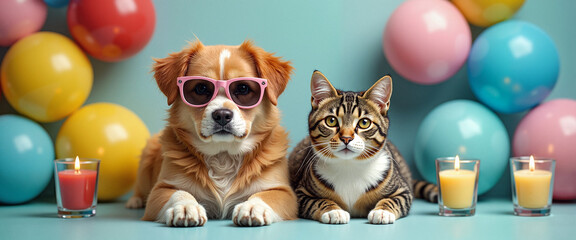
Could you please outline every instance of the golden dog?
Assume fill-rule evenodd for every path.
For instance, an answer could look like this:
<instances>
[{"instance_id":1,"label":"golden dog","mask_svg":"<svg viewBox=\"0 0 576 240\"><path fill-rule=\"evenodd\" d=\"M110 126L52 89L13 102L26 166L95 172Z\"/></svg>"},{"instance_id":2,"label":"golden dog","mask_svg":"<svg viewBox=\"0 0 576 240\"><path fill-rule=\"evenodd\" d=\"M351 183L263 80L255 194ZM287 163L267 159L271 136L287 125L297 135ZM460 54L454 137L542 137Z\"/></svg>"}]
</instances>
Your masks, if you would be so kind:
<instances>
[{"instance_id":1,"label":"golden dog","mask_svg":"<svg viewBox=\"0 0 576 240\"><path fill-rule=\"evenodd\" d=\"M289 183L286 155L288 144L287 132L280 125L280 112L276 106L278 97L284 90L292 72L290 62L284 61L247 41L238 46L205 46L197 40L181 51L162 59L156 59L153 68L155 78L160 89L166 96L170 108L165 129L150 139L142 154L135 191L125 206L132 208L146 207L143 219L165 223L169 226L203 226L208 219L232 219L235 224L241 226L261 226L284 220L295 219L297 215L297 202Z\"/></svg>"}]
</instances>

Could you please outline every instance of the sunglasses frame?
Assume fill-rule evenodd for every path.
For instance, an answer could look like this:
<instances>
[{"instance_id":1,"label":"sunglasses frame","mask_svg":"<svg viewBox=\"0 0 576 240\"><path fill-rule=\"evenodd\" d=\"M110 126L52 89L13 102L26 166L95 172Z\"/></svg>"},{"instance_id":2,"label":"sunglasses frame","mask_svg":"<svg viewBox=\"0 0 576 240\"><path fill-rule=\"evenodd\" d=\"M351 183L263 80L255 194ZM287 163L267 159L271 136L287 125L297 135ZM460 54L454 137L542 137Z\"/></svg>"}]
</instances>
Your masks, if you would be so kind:
<instances>
[{"instance_id":1,"label":"sunglasses frame","mask_svg":"<svg viewBox=\"0 0 576 240\"><path fill-rule=\"evenodd\" d=\"M267 79L251 77L244 77L234 78L227 80L216 80L208 77L200 76L183 76L177 78L177 84L179 88L181 98L184 103L192 107L203 107L208 105L218 95L220 88L224 88L227 97L233 102L240 108L247 109L253 108L259 105L263 97L265 90L267 86ZM229 87L232 83L237 81L253 81L257 83L261 86L260 90L261 89L258 101L254 104L249 106L242 106L235 102L230 95ZM204 80L210 82L215 86L213 94L211 98L207 103L198 105L193 104L188 102L184 95L184 84L190 80Z\"/></svg>"}]
</instances>

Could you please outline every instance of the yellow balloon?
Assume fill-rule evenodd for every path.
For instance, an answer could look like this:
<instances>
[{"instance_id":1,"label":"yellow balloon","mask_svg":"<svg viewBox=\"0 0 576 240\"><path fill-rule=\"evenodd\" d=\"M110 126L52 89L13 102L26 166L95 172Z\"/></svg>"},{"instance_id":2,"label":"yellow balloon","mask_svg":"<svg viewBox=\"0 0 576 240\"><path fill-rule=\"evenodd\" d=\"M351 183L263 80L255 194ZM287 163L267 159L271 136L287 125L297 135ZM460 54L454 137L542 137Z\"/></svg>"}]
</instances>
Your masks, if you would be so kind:
<instances>
[{"instance_id":1,"label":"yellow balloon","mask_svg":"<svg viewBox=\"0 0 576 240\"><path fill-rule=\"evenodd\" d=\"M59 131L55 143L57 158L80 157L101 159L98 187L98 199L102 201L108 201L116 199L130 191L135 181L141 152L150 134L146 126L136 114L122 106L110 103L94 103L81 108L68 117Z\"/></svg>"},{"instance_id":2,"label":"yellow balloon","mask_svg":"<svg viewBox=\"0 0 576 240\"><path fill-rule=\"evenodd\" d=\"M51 32L38 32L22 39L15 43L7 52L2 63L0 71L1 84L6 98L13 108L32 119L41 122L50 122L59 120L69 115L83 104L91 91L93 80L93 71L91 63L83 52L72 40L60 34Z\"/></svg>"},{"instance_id":3,"label":"yellow balloon","mask_svg":"<svg viewBox=\"0 0 576 240\"><path fill-rule=\"evenodd\" d=\"M451 0L454 4L471 24L482 27L487 27L507 19L514 15L520 8L523 4L525 0Z\"/></svg>"}]
</instances>

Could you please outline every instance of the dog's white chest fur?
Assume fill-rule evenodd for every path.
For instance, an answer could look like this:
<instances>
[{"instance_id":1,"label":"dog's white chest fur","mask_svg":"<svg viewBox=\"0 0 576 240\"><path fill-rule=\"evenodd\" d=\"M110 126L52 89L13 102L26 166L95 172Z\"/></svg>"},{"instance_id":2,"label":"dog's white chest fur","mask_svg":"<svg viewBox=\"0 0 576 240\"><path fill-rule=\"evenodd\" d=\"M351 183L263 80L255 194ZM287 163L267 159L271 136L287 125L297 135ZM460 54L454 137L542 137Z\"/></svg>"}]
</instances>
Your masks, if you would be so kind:
<instances>
[{"instance_id":1,"label":"dog's white chest fur","mask_svg":"<svg viewBox=\"0 0 576 240\"><path fill-rule=\"evenodd\" d=\"M208 173L210 177L214 183L216 187L221 199L224 199L225 195L228 193L242 163L242 156L238 155L236 156L232 156L227 153L221 153L206 158L205 162L208 169Z\"/></svg>"},{"instance_id":2,"label":"dog's white chest fur","mask_svg":"<svg viewBox=\"0 0 576 240\"><path fill-rule=\"evenodd\" d=\"M359 198L365 193L368 188L379 182L384 177L383 172L389 169L390 165L390 156L383 154L381 154L372 159L360 161L351 159L347 160L338 159L324 160L319 161L316 165L316 171L323 179L332 184L336 193L337 193L348 207L348 210L352 216L356 216L355 212L354 205Z\"/></svg>"},{"instance_id":3,"label":"dog's white chest fur","mask_svg":"<svg viewBox=\"0 0 576 240\"><path fill-rule=\"evenodd\" d=\"M179 186L181 190L187 192L196 197L197 201L205 208L210 218L222 219L230 216L235 205L246 200L253 192L249 191L239 192L230 196L230 191L235 179L242 164L243 159L243 155L231 155L225 152L205 157L205 163L208 170L208 174L215 187L216 192L212 192L200 187L194 182L188 181L186 176L182 176L176 177L171 181L166 182L175 186ZM170 207L168 203L165 208Z\"/></svg>"}]
</instances>

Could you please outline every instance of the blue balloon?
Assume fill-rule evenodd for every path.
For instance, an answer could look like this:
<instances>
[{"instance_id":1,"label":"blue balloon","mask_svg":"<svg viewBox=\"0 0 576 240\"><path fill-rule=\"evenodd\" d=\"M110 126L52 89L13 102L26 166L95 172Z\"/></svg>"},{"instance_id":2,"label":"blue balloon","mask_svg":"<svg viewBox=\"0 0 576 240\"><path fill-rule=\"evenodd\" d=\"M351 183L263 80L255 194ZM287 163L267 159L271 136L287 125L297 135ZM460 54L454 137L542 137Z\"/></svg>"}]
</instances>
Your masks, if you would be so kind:
<instances>
[{"instance_id":1,"label":"blue balloon","mask_svg":"<svg viewBox=\"0 0 576 240\"><path fill-rule=\"evenodd\" d=\"M69 0L44 0L44 1L47 5L51 7L58 8L66 6L69 4Z\"/></svg>"},{"instance_id":2,"label":"blue balloon","mask_svg":"<svg viewBox=\"0 0 576 240\"><path fill-rule=\"evenodd\" d=\"M14 115L8 114L0 116L0 203L11 204L20 204L31 200L40 194L46 187L50 181L53 175L54 147L52 140L45 130L38 124L26 118Z\"/></svg>"},{"instance_id":3,"label":"blue balloon","mask_svg":"<svg viewBox=\"0 0 576 240\"><path fill-rule=\"evenodd\" d=\"M559 54L553 41L546 33L536 26L527 22L515 20L510 20L492 26L479 35L473 44L467 62L469 83L473 92L480 101L496 111L502 113L515 113L530 109L544 100L550 93L556 84L559 72Z\"/></svg>"},{"instance_id":4,"label":"blue balloon","mask_svg":"<svg viewBox=\"0 0 576 240\"><path fill-rule=\"evenodd\" d=\"M478 191L479 195L488 191L498 182L508 165L510 142L505 126L494 113L481 104L468 100L454 100L439 105L425 117L418 130L414 150L415 164L419 172L427 181L436 183L436 176L435 159L442 157L452 157L459 155L461 159L480 159L480 165Z\"/></svg>"}]
</instances>

